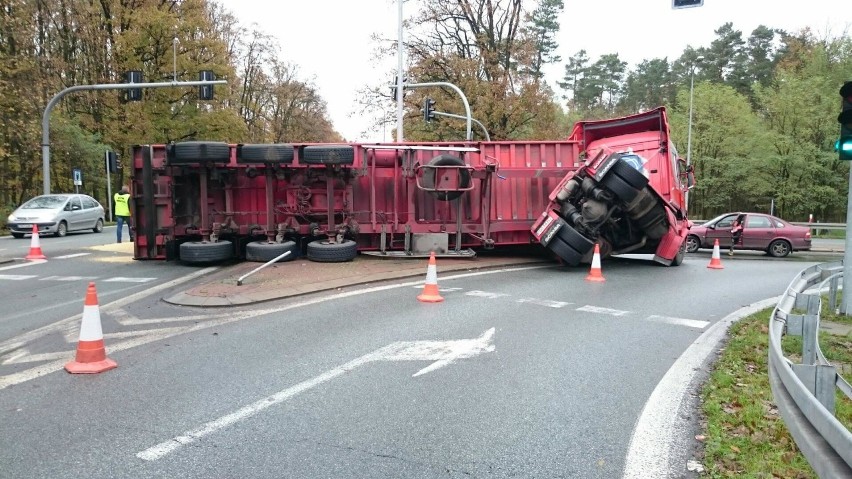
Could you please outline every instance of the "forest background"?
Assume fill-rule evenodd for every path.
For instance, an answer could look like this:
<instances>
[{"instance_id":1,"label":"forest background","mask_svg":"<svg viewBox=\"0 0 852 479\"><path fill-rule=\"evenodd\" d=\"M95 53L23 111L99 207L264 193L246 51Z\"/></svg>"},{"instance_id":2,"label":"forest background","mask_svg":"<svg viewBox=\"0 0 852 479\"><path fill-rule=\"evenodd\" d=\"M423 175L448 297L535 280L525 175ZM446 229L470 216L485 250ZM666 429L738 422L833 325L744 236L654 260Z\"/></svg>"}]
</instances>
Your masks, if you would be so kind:
<instances>
[{"instance_id":1,"label":"forest background","mask_svg":"<svg viewBox=\"0 0 852 479\"><path fill-rule=\"evenodd\" d=\"M469 99L474 117L483 123L494 140L549 140L565 138L574 121L626 115L664 105L669 109L673 137L681 156L686 156L690 85L694 79L691 157L698 183L690 196L690 217L706 219L727 211L770 211L789 221L804 221L810 214L822 221L845 221L849 165L839 161L833 147L839 133L840 85L852 79L852 38L847 34L819 37L809 30L787 32L764 24L745 34L728 23L719 26L710 45L685 48L678 58L650 58L630 66L615 52L591 59L583 49L563 61L556 53L562 0L422 0L406 28L406 79L413 82L443 81L458 85ZM62 89L81 84L121 83L127 70L142 70L145 82L196 81L200 70L211 70L229 85L216 87L213 101L199 101L195 88L147 89L141 102L126 102L119 91L90 91L67 95L51 114L51 192L74 192L71 169L83 170L83 189L107 206L104 152L112 149L125 158L131 145L199 139L241 143L346 142L330 123L322 95L311 82L299 77L299 66L280 61L280 45L267 34L239 23L234 14L211 0L0 0L0 222L24 200L42 192L41 119L47 102ZM418 90L405 92L405 141L440 141L464 139L464 122L448 119L424 123L420 110L425 96L434 98L441 112L464 114L452 90ZM375 84L362 89L357 100L364 112L395 112L394 98L387 87L395 72L377 72ZM564 64L564 77L553 85L545 81L542 68L551 64ZM376 50L377 57L394 57L396 44L385 41ZM126 168L111 177L114 188L126 181ZM374 132L396 118L379 118Z\"/></svg>"}]
</instances>

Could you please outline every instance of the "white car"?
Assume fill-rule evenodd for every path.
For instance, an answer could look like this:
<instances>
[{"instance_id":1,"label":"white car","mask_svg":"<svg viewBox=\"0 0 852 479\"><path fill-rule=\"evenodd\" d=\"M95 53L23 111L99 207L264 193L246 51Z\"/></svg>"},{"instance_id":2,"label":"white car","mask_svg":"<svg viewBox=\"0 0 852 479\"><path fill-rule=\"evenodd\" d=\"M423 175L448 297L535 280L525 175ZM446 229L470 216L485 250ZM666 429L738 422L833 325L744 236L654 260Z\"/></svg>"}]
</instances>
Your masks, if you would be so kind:
<instances>
[{"instance_id":1,"label":"white car","mask_svg":"<svg viewBox=\"0 0 852 479\"><path fill-rule=\"evenodd\" d=\"M7 219L7 226L14 238L23 238L25 234L32 233L33 225L37 225L39 234L43 235L52 234L61 237L71 231L90 230L99 233L103 231L104 223L104 207L93 198L84 194L50 194L34 197L16 209Z\"/></svg>"}]
</instances>

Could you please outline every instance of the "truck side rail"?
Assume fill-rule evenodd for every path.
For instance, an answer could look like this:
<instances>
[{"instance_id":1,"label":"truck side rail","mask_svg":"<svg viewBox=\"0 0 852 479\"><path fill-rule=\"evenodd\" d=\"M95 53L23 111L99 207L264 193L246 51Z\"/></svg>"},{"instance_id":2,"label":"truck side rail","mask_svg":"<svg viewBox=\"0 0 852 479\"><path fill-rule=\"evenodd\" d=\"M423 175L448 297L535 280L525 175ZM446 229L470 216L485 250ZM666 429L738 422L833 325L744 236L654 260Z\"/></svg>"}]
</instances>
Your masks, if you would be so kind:
<instances>
[{"instance_id":1,"label":"truck side rail","mask_svg":"<svg viewBox=\"0 0 852 479\"><path fill-rule=\"evenodd\" d=\"M774 399L785 423L796 443L816 473L821 478L852 477L852 434L834 415L835 391L838 387L846 396L852 399L852 389L848 383L825 358L819 347L818 340L820 310L822 303L820 292L828 282L831 298L836 298L838 279L842 274L842 262L835 262L815 265L805 269L793 279L773 311L769 321L769 377ZM784 356L781 347L781 339L784 334L803 336L802 364L795 364Z\"/></svg>"}]
</instances>

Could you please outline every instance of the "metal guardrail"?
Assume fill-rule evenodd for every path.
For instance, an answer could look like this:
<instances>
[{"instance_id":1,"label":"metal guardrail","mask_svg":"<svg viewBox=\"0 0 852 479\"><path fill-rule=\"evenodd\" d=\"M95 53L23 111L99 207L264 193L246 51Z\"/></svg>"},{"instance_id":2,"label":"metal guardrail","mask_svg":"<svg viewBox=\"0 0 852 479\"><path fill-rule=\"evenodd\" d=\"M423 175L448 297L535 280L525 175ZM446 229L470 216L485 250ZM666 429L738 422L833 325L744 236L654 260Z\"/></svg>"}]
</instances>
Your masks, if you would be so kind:
<instances>
[{"instance_id":1,"label":"metal guardrail","mask_svg":"<svg viewBox=\"0 0 852 479\"><path fill-rule=\"evenodd\" d=\"M839 389L852 400L852 387L825 358L819 347L818 338L821 303L820 293L828 283L830 299L830 306L834 306L839 279L842 275L842 262L834 262L815 265L804 270L792 281L773 311L769 324L769 376L771 389L780 414L799 448L820 478L852 477L852 433L834 416L835 402L835 387ZM795 364L784 356L781 347L781 337L785 334L803 336L802 364ZM793 312L798 310L806 311L805 315Z\"/></svg>"}]
</instances>

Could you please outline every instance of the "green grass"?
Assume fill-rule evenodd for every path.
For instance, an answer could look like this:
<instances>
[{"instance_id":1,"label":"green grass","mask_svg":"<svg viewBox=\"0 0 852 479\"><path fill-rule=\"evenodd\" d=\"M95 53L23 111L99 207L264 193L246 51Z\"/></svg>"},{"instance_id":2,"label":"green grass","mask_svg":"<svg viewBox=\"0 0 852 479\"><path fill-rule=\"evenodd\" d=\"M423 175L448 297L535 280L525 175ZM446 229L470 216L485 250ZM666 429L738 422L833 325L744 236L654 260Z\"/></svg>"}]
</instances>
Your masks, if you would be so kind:
<instances>
[{"instance_id":1,"label":"green grass","mask_svg":"<svg viewBox=\"0 0 852 479\"><path fill-rule=\"evenodd\" d=\"M812 237L826 239L845 239L846 233L844 229L812 229Z\"/></svg>"},{"instance_id":2,"label":"green grass","mask_svg":"<svg viewBox=\"0 0 852 479\"><path fill-rule=\"evenodd\" d=\"M704 435L704 464L709 478L754 478L783 479L816 478L815 474L796 446L776 408L768 382L768 319L772 310L768 309L741 320L730 328L728 342L702 391L703 409L706 423ZM820 332L821 347L826 357L833 361L843 362L852 359L852 338L836 336ZM852 422L852 402L838 393L836 415L848 428ZM790 357L795 357L796 343L800 338L785 338L781 344L790 350L785 353ZM800 341L798 347L799 354L802 346Z\"/></svg>"}]
</instances>

